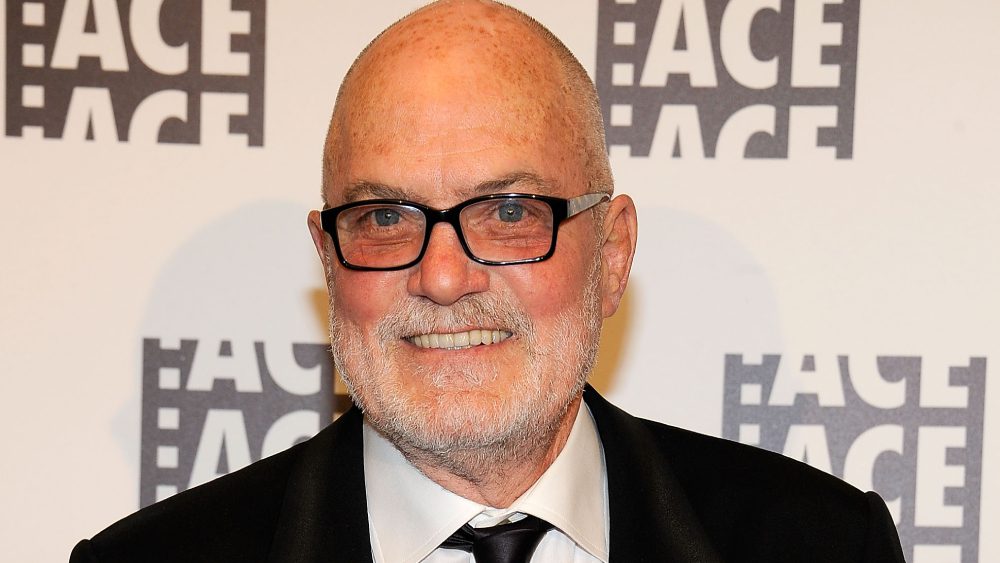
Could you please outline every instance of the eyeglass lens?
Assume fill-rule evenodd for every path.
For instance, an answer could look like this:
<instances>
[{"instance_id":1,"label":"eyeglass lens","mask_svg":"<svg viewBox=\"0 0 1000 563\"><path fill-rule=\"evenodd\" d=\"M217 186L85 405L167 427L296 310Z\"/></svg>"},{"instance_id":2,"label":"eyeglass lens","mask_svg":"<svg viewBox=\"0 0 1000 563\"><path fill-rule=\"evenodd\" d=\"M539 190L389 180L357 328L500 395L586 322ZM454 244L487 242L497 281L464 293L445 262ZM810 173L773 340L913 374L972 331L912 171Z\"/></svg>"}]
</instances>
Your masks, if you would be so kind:
<instances>
[{"instance_id":1,"label":"eyeglass lens","mask_svg":"<svg viewBox=\"0 0 1000 563\"><path fill-rule=\"evenodd\" d=\"M529 198L501 198L480 201L463 208L459 215L462 234L470 252L478 259L494 262L507 262L536 259L548 253L551 247L554 224L553 211L547 203ZM340 248L344 258L350 264L363 267L390 268L410 263L420 255L426 235L427 219L421 210L407 205L379 203L348 208L337 216L337 231Z\"/></svg>"}]
</instances>

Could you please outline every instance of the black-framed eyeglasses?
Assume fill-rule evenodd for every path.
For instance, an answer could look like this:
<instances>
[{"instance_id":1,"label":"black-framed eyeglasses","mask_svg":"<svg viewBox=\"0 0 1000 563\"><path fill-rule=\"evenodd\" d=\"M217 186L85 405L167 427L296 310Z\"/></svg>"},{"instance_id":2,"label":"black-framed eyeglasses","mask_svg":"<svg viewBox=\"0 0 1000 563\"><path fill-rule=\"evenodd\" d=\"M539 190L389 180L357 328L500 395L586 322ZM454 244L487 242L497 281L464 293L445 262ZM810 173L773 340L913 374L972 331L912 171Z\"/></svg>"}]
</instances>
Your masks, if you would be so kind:
<instances>
[{"instance_id":1,"label":"black-framed eyeglasses","mask_svg":"<svg viewBox=\"0 0 1000 563\"><path fill-rule=\"evenodd\" d=\"M489 265L505 265L540 262L554 255L559 225L564 221L611 198L607 193L590 193L569 199L522 193L501 193L472 198L449 209L439 210L409 201L389 199L361 200L321 211L322 228L332 236L338 259L345 267L356 270L399 270L415 265L424 256L434 225L443 222L453 227L467 256L478 263Z\"/></svg>"}]
</instances>

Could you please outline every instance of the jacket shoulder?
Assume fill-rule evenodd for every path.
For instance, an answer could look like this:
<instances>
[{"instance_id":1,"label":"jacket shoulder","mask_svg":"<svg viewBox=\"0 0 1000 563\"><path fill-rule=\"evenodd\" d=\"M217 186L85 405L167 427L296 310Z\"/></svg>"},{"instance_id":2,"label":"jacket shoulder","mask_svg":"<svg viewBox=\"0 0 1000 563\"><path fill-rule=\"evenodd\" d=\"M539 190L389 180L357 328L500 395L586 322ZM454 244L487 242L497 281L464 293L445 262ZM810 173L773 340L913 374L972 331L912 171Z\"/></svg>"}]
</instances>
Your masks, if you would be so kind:
<instances>
[{"instance_id":1,"label":"jacket shoulder","mask_svg":"<svg viewBox=\"0 0 1000 563\"><path fill-rule=\"evenodd\" d=\"M895 529L883 501L874 493L865 493L840 479L804 463L771 451L646 420L640 420L657 442L704 529L722 553L747 560L782 561L808 556L814 561L866 561L903 561Z\"/></svg>"},{"instance_id":2,"label":"jacket shoulder","mask_svg":"<svg viewBox=\"0 0 1000 563\"><path fill-rule=\"evenodd\" d=\"M647 461L646 468L649 472L666 471L682 485L685 493L706 501L715 496L732 502L749 501L748 510L764 508L775 503L796 501L804 492L815 498L843 502L850 506L864 504L862 492L839 479L806 464L767 450L632 416L611 404L589 387L584 395L596 421L606 453L616 460L628 460L632 471L639 461Z\"/></svg>"},{"instance_id":3,"label":"jacket shoulder","mask_svg":"<svg viewBox=\"0 0 1000 563\"><path fill-rule=\"evenodd\" d=\"M696 491L707 489L721 492L735 501L744 496L758 507L766 506L765 499L775 503L802 498L804 494L819 500L845 503L845 508L864 505L862 492L840 479L806 464L777 453L721 438L710 436L644 419L638 419L649 431L670 464L671 469L682 483Z\"/></svg>"},{"instance_id":4,"label":"jacket shoulder","mask_svg":"<svg viewBox=\"0 0 1000 563\"><path fill-rule=\"evenodd\" d=\"M259 461L239 470L150 505L120 520L78 547L82 555L85 548L89 558L81 561L119 562L132 561L262 561L266 554L280 510L287 477L301 450L300 444L285 451Z\"/></svg>"},{"instance_id":5,"label":"jacket shoulder","mask_svg":"<svg viewBox=\"0 0 1000 563\"><path fill-rule=\"evenodd\" d=\"M884 502L874 493L864 493L838 478L800 462L773 452L631 416L602 398L590 387L583 394L597 424L605 454L612 519L612 549L627 550L635 528L646 538L667 534L660 548L682 552L681 560L769 562L903 562L896 531Z\"/></svg>"}]
</instances>

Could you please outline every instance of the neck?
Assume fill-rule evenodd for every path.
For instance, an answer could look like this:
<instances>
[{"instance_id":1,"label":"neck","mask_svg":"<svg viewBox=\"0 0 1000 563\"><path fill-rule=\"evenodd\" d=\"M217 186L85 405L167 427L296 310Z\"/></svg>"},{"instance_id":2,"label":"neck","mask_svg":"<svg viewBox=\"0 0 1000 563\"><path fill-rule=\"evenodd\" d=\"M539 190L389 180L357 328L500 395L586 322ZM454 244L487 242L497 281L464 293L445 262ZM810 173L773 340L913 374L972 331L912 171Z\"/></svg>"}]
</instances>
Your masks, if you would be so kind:
<instances>
[{"instance_id":1,"label":"neck","mask_svg":"<svg viewBox=\"0 0 1000 563\"><path fill-rule=\"evenodd\" d=\"M442 453L403 450L404 456L426 476L447 490L478 503L495 508L504 508L509 506L538 480L554 461L565 445L578 413L582 397L577 397L568 407L560 420L541 432L517 443L508 443L485 449L451 451Z\"/></svg>"}]
</instances>

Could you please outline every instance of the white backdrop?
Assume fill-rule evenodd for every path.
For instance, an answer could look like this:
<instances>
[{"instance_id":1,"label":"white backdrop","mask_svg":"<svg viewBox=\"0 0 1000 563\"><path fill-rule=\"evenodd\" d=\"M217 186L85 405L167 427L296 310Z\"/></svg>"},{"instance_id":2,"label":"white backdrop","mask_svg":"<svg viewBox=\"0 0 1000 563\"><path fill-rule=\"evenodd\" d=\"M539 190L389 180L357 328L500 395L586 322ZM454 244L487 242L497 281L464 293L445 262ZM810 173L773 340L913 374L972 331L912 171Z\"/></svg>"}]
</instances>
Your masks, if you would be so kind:
<instances>
[{"instance_id":1,"label":"white backdrop","mask_svg":"<svg viewBox=\"0 0 1000 563\"><path fill-rule=\"evenodd\" d=\"M1000 473L1000 400L994 374L1000 358L1000 185L1000 111L1000 5L992 0L861 2L857 41L850 41L850 26L824 26L804 18L835 20L852 4L815 0L753 2L732 0L723 20L771 6L755 20L754 58L766 61L768 50L849 43L841 75L856 68L853 128L849 158L838 158L814 136L793 139L788 154L773 158L701 157L685 122L635 106L629 118L612 109L611 122L657 128L648 157L624 145L611 148L617 191L633 195L639 210L639 250L622 312L608 324L594 384L633 414L778 449L879 491L891 502L913 562L1000 561ZM324 343L324 285L305 224L306 211L319 205L321 144L336 88L353 57L379 30L418 5L418 1L269 2L229 2L205 0L205 12L179 13L182 3L148 1L145 11L108 0L7 2L0 16L6 56L0 62L5 98L0 154L3 211L0 220L0 476L0 558L20 562L66 560L73 544L140 506L140 472L172 464L207 477L241 463L239 442L196 471L201 423L192 441L163 449L153 428L168 428L161 399L204 411L230 399L193 390L189 379L214 362L254 370L254 342L278 383L284 366L327 381L281 398L329 394L329 379L289 345ZM625 54L629 41L645 49L646 67L662 66L675 0L654 1L511 2L553 29L593 72L600 53ZM155 128L125 136L130 112L120 109L130 90L189 89L186 120L204 132L191 143L155 142ZM224 111L247 114L238 96L193 99L203 92L238 90L262 63L262 147L227 131ZM143 385L169 389L161 357L143 348L145 339L168 351L191 340L178 394L154 394ZM242 401L242 428L219 421L221 436L249 435L249 457L258 458L271 424L254 422L254 407ZM102 98L83 88L68 112L48 80L92 89L108 76L114 113L102 112ZM215 79L144 75L135 49L161 71L184 59ZM699 0L685 0L686 52L699 51ZM642 10L634 26L598 25L621 8ZM272 432L272 445L289 442L315 419ZM714 37L726 3L707 0ZM24 119L57 120L45 130L10 126ZM799 36L763 33L784 21ZM830 65L831 52L818 50L812 68ZM791 111L791 127L796 132L810 117ZM646 86L657 81L634 68L633 82ZM794 63L778 56L779 81ZM859 442L859 432L878 427L873 440ZM188 41L190 60L170 49ZM237 391L254 380L232 375ZM229 51L249 51L248 63ZM114 53L127 52L125 70Z\"/></svg>"}]
</instances>

